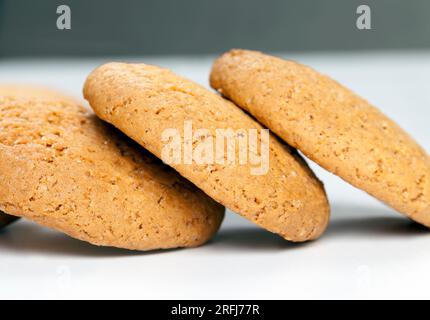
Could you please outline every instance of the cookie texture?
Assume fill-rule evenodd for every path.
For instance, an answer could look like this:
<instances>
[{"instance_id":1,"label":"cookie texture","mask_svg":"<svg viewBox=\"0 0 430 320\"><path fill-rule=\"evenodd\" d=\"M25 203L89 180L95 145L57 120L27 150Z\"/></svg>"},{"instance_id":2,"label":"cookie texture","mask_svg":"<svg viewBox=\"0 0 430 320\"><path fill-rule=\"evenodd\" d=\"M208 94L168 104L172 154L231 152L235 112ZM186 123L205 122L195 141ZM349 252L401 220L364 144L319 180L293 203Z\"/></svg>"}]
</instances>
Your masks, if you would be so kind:
<instances>
[{"instance_id":1,"label":"cookie texture","mask_svg":"<svg viewBox=\"0 0 430 320\"><path fill-rule=\"evenodd\" d=\"M325 168L357 187L362 189L418 222L430 227L430 162L428 154L406 133L395 123L369 103L335 81L303 65L253 51L233 50L219 57L213 66L210 78L211 86L251 114L285 141Z\"/></svg>"},{"instance_id":2,"label":"cookie texture","mask_svg":"<svg viewBox=\"0 0 430 320\"><path fill-rule=\"evenodd\" d=\"M185 143L184 131L184 123L190 121L194 130L207 130L197 139L204 140L216 136L219 129L230 129L237 133L241 130L257 130L261 141L261 126L238 107L214 93L193 82L160 67L142 64L109 63L98 68L88 76L84 89L84 96L99 117L115 126L161 159L165 144L162 140L163 131L174 129L181 135L181 141ZM249 163L228 162L223 152L220 157L227 161L223 164L218 162L204 163L179 161L170 165L210 196L217 201L266 229L292 241L303 241L319 237L326 227L329 216L329 208L324 188L295 150L277 140L274 136L270 135L268 146L269 162L268 171L264 174L252 174ZM238 147L234 149L237 160ZM186 142L194 144L196 140Z\"/></svg>"},{"instance_id":3,"label":"cookie texture","mask_svg":"<svg viewBox=\"0 0 430 320\"><path fill-rule=\"evenodd\" d=\"M18 219L17 218L17 217L6 214L5 213L0 211L0 228L4 227L8 225Z\"/></svg>"},{"instance_id":4,"label":"cookie texture","mask_svg":"<svg viewBox=\"0 0 430 320\"><path fill-rule=\"evenodd\" d=\"M10 214L27 218L45 226L59 230L75 238L99 245L141 250L198 246L210 239L218 229L223 218L224 208L146 151L114 128L98 119L94 114L73 100L48 91L35 89L31 92L24 88L25 93L0 93L0 209Z\"/></svg>"}]
</instances>

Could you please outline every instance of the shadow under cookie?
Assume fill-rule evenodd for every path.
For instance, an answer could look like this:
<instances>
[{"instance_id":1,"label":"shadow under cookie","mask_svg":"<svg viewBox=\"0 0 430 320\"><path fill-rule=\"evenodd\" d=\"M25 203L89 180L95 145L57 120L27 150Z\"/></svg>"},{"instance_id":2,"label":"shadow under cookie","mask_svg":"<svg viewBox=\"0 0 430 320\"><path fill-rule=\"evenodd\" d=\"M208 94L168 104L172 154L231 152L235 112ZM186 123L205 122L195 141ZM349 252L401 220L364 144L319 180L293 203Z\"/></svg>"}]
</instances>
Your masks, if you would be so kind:
<instances>
[{"instance_id":1,"label":"shadow under cookie","mask_svg":"<svg viewBox=\"0 0 430 320\"><path fill-rule=\"evenodd\" d=\"M18 217L12 216L5 213L1 211L0 212L0 228L4 227L14 222L18 219Z\"/></svg>"},{"instance_id":2,"label":"shadow under cookie","mask_svg":"<svg viewBox=\"0 0 430 320\"><path fill-rule=\"evenodd\" d=\"M13 227L13 230L8 230L0 231L0 250L4 252L8 251L13 252L26 253L45 255L87 257L99 257L101 258L149 255L178 250L181 249L156 250L144 252L142 251L135 251L111 247L96 246L83 241L77 240L62 233L45 227L42 227L30 221L26 221L22 220Z\"/></svg>"}]
</instances>

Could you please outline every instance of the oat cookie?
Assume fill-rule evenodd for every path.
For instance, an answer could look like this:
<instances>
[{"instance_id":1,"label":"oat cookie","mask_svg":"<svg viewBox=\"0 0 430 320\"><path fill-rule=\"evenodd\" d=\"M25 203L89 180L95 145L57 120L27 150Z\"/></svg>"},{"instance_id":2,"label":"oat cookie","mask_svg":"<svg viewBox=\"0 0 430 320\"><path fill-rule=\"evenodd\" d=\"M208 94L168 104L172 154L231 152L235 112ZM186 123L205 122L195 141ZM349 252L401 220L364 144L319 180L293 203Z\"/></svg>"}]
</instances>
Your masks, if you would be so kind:
<instances>
[{"instance_id":1,"label":"oat cookie","mask_svg":"<svg viewBox=\"0 0 430 320\"><path fill-rule=\"evenodd\" d=\"M29 86L19 85L8 85L2 84L4 85L0 85L0 95L9 95L18 96L16 95L26 96L31 97L29 96L40 95L42 91L44 95L48 94L50 95L55 93L46 88ZM12 216L0 211L0 228L8 225L18 219L18 217Z\"/></svg>"},{"instance_id":2,"label":"oat cookie","mask_svg":"<svg viewBox=\"0 0 430 320\"><path fill-rule=\"evenodd\" d=\"M260 141L263 134L260 125L229 101L193 82L177 75L166 69L143 64L109 63L98 68L88 76L84 89L84 95L99 117L114 125L158 157L163 159L163 151L166 143L162 138L166 130L176 130L181 136L180 141L193 144L198 140L208 142L218 135L219 129L232 130L236 138L258 130ZM317 238L325 230L329 216L329 207L323 187L295 150L280 142L272 135L267 134L267 152L269 161L266 173L256 174L251 171L252 164L229 161L223 151L212 163L186 162L184 150L184 161L169 164L215 200L266 229L292 241L303 241ZM191 122L194 131L206 132L195 139L186 139L184 125ZM232 149L237 159L240 149L236 146ZM262 149L254 153L262 155Z\"/></svg>"},{"instance_id":3,"label":"oat cookie","mask_svg":"<svg viewBox=\"0 0 430 320\"><path fill-rule=\"evenodd\" d=\"M211 238L218 229L223 218L224 208L135 143L73 100L47 91L34 89L33 93L0 94L0 209L10 214L27 218L45 226L59 230L75 238L99 245L141 250L197 246Z\"/></svg>"},{"instance_id":4,"label":"oat cookie","mask_svg":"<svg viewBox=\"0 0 430 320\"><path fill-rule=\"evenodd\" d=\"M428 154L406 133L395 123L369 103L335 81L304 65L252 51L240 50L233 50L219 57L214 64L210 78L211 86L248 112L288 143L325 168L357 187L362 189L418 222L430 227L430 160Z\"/></svg>"}]
</instances>

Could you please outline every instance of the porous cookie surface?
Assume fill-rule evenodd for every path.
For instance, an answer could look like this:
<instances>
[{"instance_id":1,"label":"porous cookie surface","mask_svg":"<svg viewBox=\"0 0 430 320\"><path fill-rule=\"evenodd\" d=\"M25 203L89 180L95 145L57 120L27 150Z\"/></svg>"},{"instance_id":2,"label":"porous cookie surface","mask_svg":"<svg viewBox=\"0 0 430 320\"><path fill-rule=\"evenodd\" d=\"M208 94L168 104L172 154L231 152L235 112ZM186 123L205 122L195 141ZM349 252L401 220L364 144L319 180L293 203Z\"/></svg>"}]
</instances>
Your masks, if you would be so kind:
<instances>
[{"instance_id":1,"label":"porous cookie surface","mask_svg":"<svg viewBox=\"0 0 430 320\"><path fill-rule=\"evenodd\" d=\"M17 217L6 214L5 213L0 211L0 228L1 228L13 222L17 219Z\"/></svg>"},{"instance_id":2,"label":"porous cookie surface","mask_svg":"<svg viewBox=\"0 0 430 320\"><path fill-rule=\"evenodd\" d=\"M55 95L56 93L46 88L20 85L21 86L13 85L8 85L2 84L4 85L0 85L0 95L19 96L17 95L31 97L36 95L37 96L42 94L45 95ZM0 228L8 225L18 219L18 217L12 216L0 211Z\"/></svg>"},{"instance_id":3,"label":"porous cookie surface","mask_svg":"<svg viewBox=\"0 0 430 320\"><path fill-rule=\"evenodd\" d=\"M217 136L217 130L230 129L238 136L240 131L245 136L252 130L259 133L258 139L262 140L261 126L232 103L191 81L174 74L166 69L143 64L109 63L98 68L88 77L84 89L84 95L98 116L114 125L161 159L165 143L162 139L164 132L171 130L178 132L181 141L192 144L203 141L207 142ZM170 165L217 201L266 229L293 241L303 241L316 238L325 230L329 215L329 209L324 190L322 185L295 151L270 135L268 146L268 165L264 173L253 173L249 162L229 162L223 148L213 163L200 163L194 160L188 163L184 159ZM185 135L184 123L191 123L194 131L203 130L201 136L188 139ZM239 149L236 144L233 150L237 160ZM261 148L254 153L262 156L263 152ZM219 158L227 160L220 164Z\"/></svg>"},{"instance_id":4,"label":"porous cookie surface","mask_svg":"<svg viewBox=\"0 0 430 320\"><path fill-rule=\"evenodd\" d=\"M366 101L328 77L320 74L310 68L300 64L252 51L240 50L232 50L215 60L210 79L211 85L225 96L247 111L291 145L297 148L314 161L357 187L362 189L426 226L430 226L430 160L427 153L395 123Z\"/></svg>"},{"instance_id":5,"label":"porous cookie surface","mask_svg":"<svg viewBox=\"0 0 430 320\"><path fill-rule=\"evenodd\" d=\"M218 230L225 209L179 175L132 141L71 99L42 90L37 94L37 89L32 93L0 94L0 209L10 214L27 218L48 227L62 231L73 237L99 245L141 250L197 246L208 240Z\"/></svg>"}]
</instances>

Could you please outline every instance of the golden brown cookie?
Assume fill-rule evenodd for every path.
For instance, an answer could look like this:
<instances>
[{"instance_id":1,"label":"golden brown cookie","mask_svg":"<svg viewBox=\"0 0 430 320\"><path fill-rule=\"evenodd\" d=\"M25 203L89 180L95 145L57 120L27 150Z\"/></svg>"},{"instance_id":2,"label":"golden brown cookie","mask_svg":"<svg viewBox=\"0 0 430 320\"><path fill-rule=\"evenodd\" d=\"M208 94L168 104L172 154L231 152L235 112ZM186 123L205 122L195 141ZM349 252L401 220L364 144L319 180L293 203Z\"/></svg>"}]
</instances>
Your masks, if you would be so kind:
<instances>
[{"instance_id":1,"label":"golden brown cookie","mask_svg":"<svg viewBox=\"0 0 430 320\"><path fill-rule=\"evenodd\" d=\"M223 218L224 208L139 146L74 101L59 94L50 94L43 90L38 93L36 89L32 94L0 94L0 209L10 214L27 218L45 226L59 230L73 237L98 245L140 250L197 246L211 238L218 229Z\"/></svg>"},{"instance_id":2,"label":"golden brown cookie","mask_svg":"<svg viewBox=\"0 0 430 320\"><path fill-rule=\"evenodd\" d=\"M193 82L162 68L143 64L109 63L98 68L88 76L84 89L84 95L99 117L114 125L154 154L166 162L165 149L169 141L164 140L164 133L175 132L179 137L179 154L184 156L176 162L169 162L179 173L188 179L217 201L266 229L293 241L303 241L316 238L321 235L326 227L329 216L329 207L323 187L296 151L278 141L275 137L263 131L260 125L229 101ZM214 140L219 137L222 130L230 130L233 140L243 138L249 142L248 148L243 149L239 148L239 142L233 146L226 140L222 148L217 148ZM216 153L214 158L209 157L206 162L186 156L187 145L196 151L203 145L210 145L207 154ZM269 160L259 173L252 170L259 161L239 161L241 151L256 158ZM192 127L194 134L190 137L185 131ZM251 141L252 132L259 134ZM229 149L233 156L228 159ZM258 144L260 149L253 149ZM263 138L266 133L267 141Z\"/></svg>"},{"instance_id":3,"label":"golden brown cookie","mask_svg":"<svg viewBox=\"0 0 430 320\"><path fill-rule=\"evenodd\" d=\"M430 160L428 154L406 133L395 123L366 101L328 77L320 74L310 68L300 64L252 51L240 50L233 50L216 59L210 78L211 86L233 101L291 145L322 166L355 186L364 190L424 225L430 226Z\"/></svg>"},{"instance_id":4,"label":"golden brown cookie","mask_svg":"<svg viewBox=\"0 0 430 320\"><path fill-rule=\"evenodd\" d=\"M0 228L4 227L8 225L18 219L17 218L17 217L6 214L5 213L0 211Z\"/></svg>"},{"instance_id":5,"label":"golden brown cookie","mask_svg":"<svg viewBox=\"0 0 430 320\"><path fill-rule=\"evenodd\" d=\"M42 87L38 87L26 85L8 85L4 84L0 86L0 96L6 95L11 96L25 96L29 97L40 96L41 94L46 95L51 95L59 94L49 89ZM18 219L18 217L12 216L0 211L0 228L8 225Z\"/></svg>"}]
</instances>

